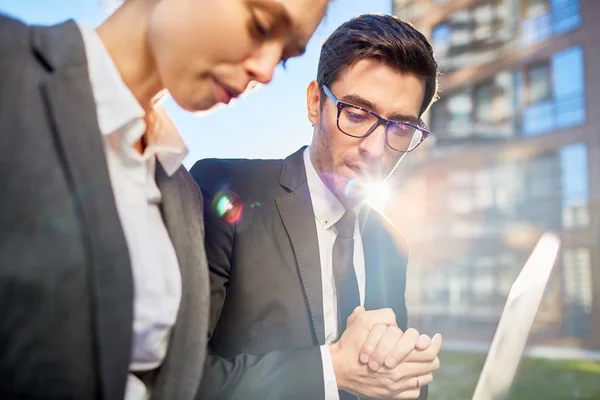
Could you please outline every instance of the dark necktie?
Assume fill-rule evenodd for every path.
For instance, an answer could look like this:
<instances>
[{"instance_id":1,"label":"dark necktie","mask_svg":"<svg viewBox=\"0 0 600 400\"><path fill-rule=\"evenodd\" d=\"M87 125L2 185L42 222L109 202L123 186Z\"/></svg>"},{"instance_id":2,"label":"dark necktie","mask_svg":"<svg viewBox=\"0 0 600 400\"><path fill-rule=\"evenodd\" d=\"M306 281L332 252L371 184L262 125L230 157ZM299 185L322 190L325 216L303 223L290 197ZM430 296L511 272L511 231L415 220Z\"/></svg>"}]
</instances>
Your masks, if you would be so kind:
<instances>
[{"instance_id":1,"label":"dark necktie","mask_svg":"<svg viewBox=\"0 0 600 400\"><path fill-rule=\"evenodd\" d=\"M347 319L355 308L360 305L360 300L357 280L353 263L354 247L354 232L356 217L354 211L346 211L340 220L335 224L337 231L337 236L333 248L333 271L336 290L338 310L338 337L340 337L346 328ZM357 396L355 396L343 391L339 391L340 400L358 400Z\"/></svg>"},{"instance_id":2,"label":"dark necktie","mask_svg":"<svg viewBox=\"0 0 600 400\"><path fill-rule=\"evenodd\" d=\"M356 217L354 211L346 211L340 220L335 224L337 231L337 236L333 248L333 271L337 297L338 311L338 338L346 328L347 319L355 308L360 305L360 300L357 280L353 263L354 247L354 232Z\"/></svg>"}]
</instances>

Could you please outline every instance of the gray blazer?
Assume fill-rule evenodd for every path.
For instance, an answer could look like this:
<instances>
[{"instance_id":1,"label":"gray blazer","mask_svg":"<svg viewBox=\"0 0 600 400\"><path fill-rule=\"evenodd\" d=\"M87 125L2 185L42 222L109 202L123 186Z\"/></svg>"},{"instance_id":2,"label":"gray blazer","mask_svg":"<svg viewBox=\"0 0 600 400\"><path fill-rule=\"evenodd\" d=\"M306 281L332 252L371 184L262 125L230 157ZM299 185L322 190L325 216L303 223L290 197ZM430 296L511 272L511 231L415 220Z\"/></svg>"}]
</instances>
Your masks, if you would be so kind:
<instances>
[{"instance_id":1,"label":"gray blazer","mask_svg":"<svg viewBox=\"0 0 600 400\"><path fill-rule=\"evenodd\" d=\"M31 27L0 14L0 317L0 398L57 399L123 399L131 349L133 310L133 282L128 250L113 196L89 78L84 47L78 27L71 21L52 27ZM204 364L208 315L208 274L203 242L202 197L194 181L182 166L170 179L159 164L156 178L163 195L162 213L180 264L183 284L181 305L165 362L153 379L152 397L158 399L191 399L195 395Z\"/></svg>"}]
</instances>

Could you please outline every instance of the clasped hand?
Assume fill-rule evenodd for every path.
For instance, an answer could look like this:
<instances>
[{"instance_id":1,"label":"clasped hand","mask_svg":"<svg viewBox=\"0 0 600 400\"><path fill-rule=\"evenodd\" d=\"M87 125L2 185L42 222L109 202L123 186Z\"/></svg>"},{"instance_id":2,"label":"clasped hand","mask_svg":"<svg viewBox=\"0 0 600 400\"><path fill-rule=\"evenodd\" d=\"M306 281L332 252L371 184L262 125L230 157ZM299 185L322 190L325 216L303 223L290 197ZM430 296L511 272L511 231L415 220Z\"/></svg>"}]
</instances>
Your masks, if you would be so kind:
<instances>
[{"instance_id":1,"label":"clasped hand","mask_svg":"<svg viewBox=\"0 0 600 400\"><path fill-rule=\"evenodd\" d=\"M329 346L338 388L361 397L381 399L418 399L421 387L430 383L433 379L432 372L439 368L438 354L442 344L442 337L438 333L431 339L426 335L420 335L417 330L410 328L403 332L397 325L395 314L391 309L383 309L367 311L362 307L357 307L347 320L347 327L339 341Z\"/></svg>"}]
</instances>

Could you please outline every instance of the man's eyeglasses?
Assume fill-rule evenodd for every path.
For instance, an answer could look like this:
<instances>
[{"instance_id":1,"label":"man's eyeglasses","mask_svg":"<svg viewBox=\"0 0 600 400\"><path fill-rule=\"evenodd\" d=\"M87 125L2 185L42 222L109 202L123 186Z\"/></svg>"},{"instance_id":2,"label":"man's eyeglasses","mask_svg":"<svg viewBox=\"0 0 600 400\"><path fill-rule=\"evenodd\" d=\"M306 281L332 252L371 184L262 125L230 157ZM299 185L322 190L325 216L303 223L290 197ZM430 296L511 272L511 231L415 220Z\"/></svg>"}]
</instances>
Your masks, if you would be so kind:
<instances>
[{"instance_id":1,"label":"man's eyeglasses","mask_svg":"<svg viewBox=\"0 0 600 400\"><path fill-rule=\"evenodd\" d=\"M338 110L337 117L337 126L339 130L349 136L357 138L363 138L368 136L381 125L385 126L386 143L391 149L401 152L408 152L414 150L430 133L421 119L419 119L418 125L386 119L367 109L338 100L337 98L325 84L322 87L325 93L332 101Z\"/></svg>"}]
</instances>

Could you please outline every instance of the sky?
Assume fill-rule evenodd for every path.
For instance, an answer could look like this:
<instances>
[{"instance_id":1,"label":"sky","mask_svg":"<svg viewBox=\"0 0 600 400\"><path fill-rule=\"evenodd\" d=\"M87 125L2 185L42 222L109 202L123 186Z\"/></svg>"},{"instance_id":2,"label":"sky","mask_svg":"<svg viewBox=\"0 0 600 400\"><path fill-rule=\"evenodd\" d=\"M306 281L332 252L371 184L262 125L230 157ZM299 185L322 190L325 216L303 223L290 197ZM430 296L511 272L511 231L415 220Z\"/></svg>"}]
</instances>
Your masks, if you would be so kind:
<instances>
[{"instance_id":1,"label":"sky","mask_svg":"<svg viewBox=\"0 0 600 400\"><path fill-rule=\"evenodd\" d=\"M283 158L311 141L312 131L306 112L306 89L310 81L315 78L320 46L329 34L339 25L354 16L369 12L391 12L391 0L335 0L331 4L325 19L309 43L306 53L301 57L289 60L284 71L279 66L271 83L262 87L245 98L236 100L232 105L220 107L210 113L194 114L183 111L170 98L164 104L188 145L189 155L183 162L189 169L197 159L213 157L222 158ZM0 0L0 11L32 24L53 24L70 18L94 28L105 19L116 0Z\"/></svg>"}]
</instances>

